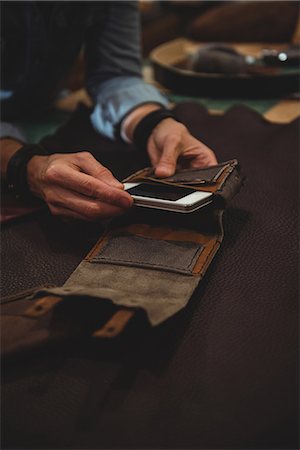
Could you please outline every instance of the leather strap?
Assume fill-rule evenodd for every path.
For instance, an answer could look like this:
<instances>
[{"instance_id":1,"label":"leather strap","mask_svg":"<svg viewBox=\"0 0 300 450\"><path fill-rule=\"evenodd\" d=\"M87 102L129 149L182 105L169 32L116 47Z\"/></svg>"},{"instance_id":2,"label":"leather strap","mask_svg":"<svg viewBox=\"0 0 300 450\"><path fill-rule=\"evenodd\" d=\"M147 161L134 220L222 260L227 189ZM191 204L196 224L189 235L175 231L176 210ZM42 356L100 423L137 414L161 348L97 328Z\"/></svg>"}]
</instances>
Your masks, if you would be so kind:
<instances>
[{"instance_id":1,"label":"leather strap","mask_svg":"<svg viewBox=\"0 0 300 450\"><path fill-rule=\"evenodd\" d=\"M28 185L27 178L27 164L32 157L37 155L41 155L46 156L50 153L42 146L38 144L24 144L20 149L16 151L10 159L7 166L6 177L9 190L14 194L16 198L23 197L27 197L31 195Z\"/></svg>"},{"instance_id":2,"label":"leather strap","mask_svg":"<svg viewBox=\"0 0 300 450\"><path fill-rule=\"evenodd\" d=\"M137 148L146 151L147 147L148 140L154 128L163 120L167 118L171 118L178 121L173 112L169 110L161 108L150 113L141 120L136 127L133 136L133 141L136 147Z\"/></svg>"}]
</instances>

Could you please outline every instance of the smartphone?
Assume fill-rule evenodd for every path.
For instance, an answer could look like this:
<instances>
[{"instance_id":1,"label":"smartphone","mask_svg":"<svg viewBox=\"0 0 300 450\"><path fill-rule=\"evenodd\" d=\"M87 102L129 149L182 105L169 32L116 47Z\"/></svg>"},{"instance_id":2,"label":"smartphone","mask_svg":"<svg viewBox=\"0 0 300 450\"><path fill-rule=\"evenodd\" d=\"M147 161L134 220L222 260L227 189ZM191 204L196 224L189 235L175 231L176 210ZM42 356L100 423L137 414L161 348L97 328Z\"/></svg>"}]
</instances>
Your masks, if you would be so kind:
<instances>
[{"instance_id":1,"label":"smartphone","mask_svg":"<svg viewBox=\"0 0 300 450\"><path fill-rule=\"evenodd\" d=\"M144 207L184 213L190 213L206 205L212 201L212 193L194 190L190 188L186 188L164 184L132 183L124 183L125 190L133 197L135 205Z\"/></svg>"}]
</instances>

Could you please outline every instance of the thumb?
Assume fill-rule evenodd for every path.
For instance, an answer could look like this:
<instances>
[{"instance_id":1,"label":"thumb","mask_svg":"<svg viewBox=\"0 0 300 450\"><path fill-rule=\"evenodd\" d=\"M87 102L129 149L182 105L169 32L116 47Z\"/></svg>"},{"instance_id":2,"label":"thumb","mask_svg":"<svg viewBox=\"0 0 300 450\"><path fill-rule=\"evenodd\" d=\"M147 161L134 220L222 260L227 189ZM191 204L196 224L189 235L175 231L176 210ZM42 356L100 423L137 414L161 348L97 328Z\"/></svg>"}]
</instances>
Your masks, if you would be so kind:
<instances>
[{"instance_id":1,"label":"thumb","mask_svg":"<svg viewBox=\"0 0 300 450\"><path fill-rule=\"evenodd\" d=\"M165 145L162 153L157 165L155 169L155 175L159 177L166 177L171 176L175 173L176 169L177 160L180 153L178 147L178 143L177 139L174 143L174 138L168 142L167 141Z\"/></svg>"},{"instance_id":2,"label":"thumb","mask_svg":"<svg viewBox=\"0 0 300 450\"><path fill-rule=\"evenodd\" d=\"M85 173L90 175L99 180L111 186L118 188L123 188L123 184L118 181L113 175L111 171L105 167L93 157L90 153L86 152L82 152L81 154L77 154L80 158L80 167Z\"/></svg>"}]
</instances>

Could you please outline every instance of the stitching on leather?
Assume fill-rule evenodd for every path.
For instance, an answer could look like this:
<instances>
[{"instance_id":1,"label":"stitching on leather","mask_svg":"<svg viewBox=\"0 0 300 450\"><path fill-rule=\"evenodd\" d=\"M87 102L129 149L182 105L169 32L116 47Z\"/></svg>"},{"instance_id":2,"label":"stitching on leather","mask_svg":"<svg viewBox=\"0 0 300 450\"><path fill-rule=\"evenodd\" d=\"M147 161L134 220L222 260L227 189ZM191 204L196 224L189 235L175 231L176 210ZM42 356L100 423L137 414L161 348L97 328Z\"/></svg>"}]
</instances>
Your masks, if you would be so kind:
<instances>
[{"instance_id":1,"label":"stitching on leather","mask_svg":"<svg viewBox=\"0 0 300 450\"><path fill-rule=\"evenodd\" d=\"M105 246L105 239L109 237L109 235L107 232L102 235L102 236L90 251L86 256L84 259L85 260L90 261L94 256L95 252L100 251L99 248L100 247L103 245L104 248Z\"/></svg>"},{"instance_id":2,"label":"stitching on leather","mask_svg":"<svg viewBox=\"0 0 300 450\"><path fill-rule=\"evenodd\" d=\"M213 258L220 246L222 242L223 238L222 234L217 234L215 243L214 244L211 249L208 253L201 266L197 271L193 272L193 274L201 274L201 272L206 266L208 261L212 254L212 258ZM223 219L223 215L221 212L220 214L220 218L221 224ZM197 260L194 267L195 267L198 261ZM205 272L205 269L203 273L202 276ZM199 258L200 260L200 255Z\"/></svg>"},{"instance_id":3,"label":"stitching on leather","mask_svg":"<svg viewBox=\"0 0 300 450\"><path fill-rule=\"evenodd\" d=\"M169 270L176 270L181 271L185 273L192 273L192 270L196 263L198 258L204 249L203 245L199 244L198 243L197 248L191 257L190 262L187 266L187 269L180 267L154 263L148 262L140 262L132 260L127 260L123 258L117 259L109 259L109 257L104 257L100 255L96 255L89 261L92 263L104 262L108 263L115 264L129 263L136 266L141 266L152 267L156 268L157 267ZM108 245L110 241L107 241L100 250L102 253ZM151 240L153 239L138 236L139 239L146 240ZM169 242L166 240L161 240L161 242ZM171 243L176 242L175 240ZM182 242L181 240L177 242Z\"/></svg>"},{"instance_id":4,"label":"stitching on leather","mask_svg":"<svg viewBox=\"0 0 300 450\"><path fill-rule=\"evenodd\" d=\"M203 269L206 265L212 253L213 253L213 256L216 253L215 250L216 247L219 247L222 241L220 238L220 237L218 234L218 238L214 244L211 249L208 253L207 256L203 262L203 263L197 272L193 272L196 274L200 274Z\"/></svg>"},{"instance_id":5,"label":"stitching on leather","mask_svg":"<svg viewBox=\"0 0 300 450\"><path fill-rule=\"evenodd\" d=\"M120 259L120 260L109 259L101 258L101 257L96 260L90 261L95 263L100 262L102 262L116 264L129 263L133 265L134 266L143 266L156 268L157 267L166 269L171 270L176 270L181 271L185 273L192 273L192 270L185 269L181 267L163 265L152 263L135 262L131 260ZM194 255L193 260L195 257ZM190 267L190 266L191 265L187 266Z\"/></svg>"},{"instance_id":6,"label":"stitching on leather","mask_svg":"<svg viewBox=\"0 0 300 450\"><path fill-rule=\"evenodd\" d=\"M224 188L225 183L230 175L233 173L236 168L237 164L234 162L228 166L228 169L223 172L225 172L225 176L221 183L219 187L216 191L215 193L219 193L223 191L223 186ZM226 172L227 170L227 174Z\"/></svg>"},{"instance_id":7,"label":"stitching on leather","mask_svg":"<svg viewBox=\"0 0 300 450\"><path fill-rule=\"evenodd\" d=\"M143 264L156 267L160 267L169 268L167 269L173 268L179 270L185 270L184 268L175 266L170 266L161 264L146 262L134 262L133 260L119 259L121 260L109 259L106 257L96 256L92 262L98 262L99 260L107 262L114 262L119 263L123 262L135 264ZM193 264L194 260L198 255L199 252L202 252L203 248L198 248L193 255L190 264L186 267L190 268Z\"/></svg>"}]
</instances>

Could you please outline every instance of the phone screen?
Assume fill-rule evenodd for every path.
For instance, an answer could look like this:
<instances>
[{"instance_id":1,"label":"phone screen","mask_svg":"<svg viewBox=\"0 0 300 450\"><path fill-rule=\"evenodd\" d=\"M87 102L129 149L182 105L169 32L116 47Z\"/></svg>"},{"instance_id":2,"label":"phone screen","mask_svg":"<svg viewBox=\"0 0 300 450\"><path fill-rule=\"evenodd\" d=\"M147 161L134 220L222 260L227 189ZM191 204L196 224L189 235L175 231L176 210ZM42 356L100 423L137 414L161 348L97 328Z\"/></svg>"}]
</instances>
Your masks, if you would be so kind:
<instances>
[{"instance_id":1,"label":"phone screen","mask_svg":"<svg viewBox=\"0 0 300 450\"><path fill-rule=\"evenodd\" d=\"M166 185L153 185L142 183L139 185L134 187L127 190L129 194L138 196L143 197L155 198L165 200L175 201L180 199L196 191L192 189Z\"/></svg>"}]
</instances>

